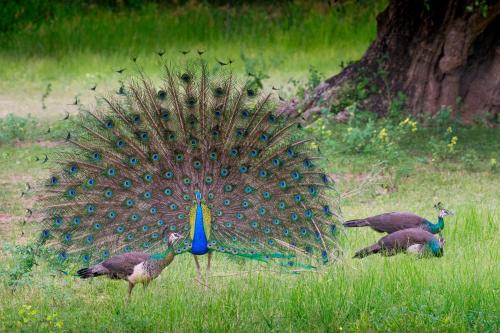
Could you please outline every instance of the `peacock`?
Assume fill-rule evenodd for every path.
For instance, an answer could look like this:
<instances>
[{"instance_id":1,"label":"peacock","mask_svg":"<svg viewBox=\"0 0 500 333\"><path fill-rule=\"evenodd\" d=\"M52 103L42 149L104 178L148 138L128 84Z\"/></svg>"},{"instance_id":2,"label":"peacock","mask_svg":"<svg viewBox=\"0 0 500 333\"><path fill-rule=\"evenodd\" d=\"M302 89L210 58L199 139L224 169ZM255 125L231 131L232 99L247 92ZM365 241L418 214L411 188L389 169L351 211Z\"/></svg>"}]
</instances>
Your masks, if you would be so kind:
<instances>
[{"instance_id":1,"label":"peacock","mask_svg":"<svg viewBox=\"0 0 500 333\"><path fill-rule=\"evenodd\" d=\"M334 260L340 250L337 241L337 226L341 217L333 181L319 166L319 150L314 140L307 137L297 120L289 118L278 107L279 100L270 93L265 93L238 79L229 66L210 67L202 58L186 63L182 70L165 63L162 82L156 85L141 71L117 92L98 97L97 107L82 111L79 128L74 130L68 140L70 147L58 154L58 164L44 184L40 197L43 206L41 240L49 246L58 262L81 261L85 267L131 251L141 251L151 254L161 253L167 241L162 231L179 233L181 238L173 247L174 254L192 253L196 265L197 277L201 283L201 271L197 256L208 255L205 279L209 276L211 256L215 252L277 265L285 270L313 269Z\"/></svg>"},{"instance_id":2,"label":"peacock","mask_svg":"<svg viewBox=\"0 0 500 333\"><path fill-rule=\"evenodd\" d=\"M376 243L360 250L355 253L354 258L362 258L379 252L385 255L393 255L404 251L409 253L413 253L421 255L429 255L437 257L441 257L443 255L444 247L444 239L440 238L439 239L433 234L420 228L407 228L409 229L398 230L383 237Z\"/></svg>"},{"instance_id":3,"label":"peacock","mask_svg":"<svg viewBox=\"0 0 500 333\"><path fill-rule=\"evenodd\" d=\"M399 212L391 212L361 219L350 220L343 223L344 227L361 227L368 226L375 231L380 232L393 233L400 230L411 228L420 228L433 234L440 233L444 228L444 219L447 215L451 215L452 213L444 208L440 208L440 212L438 216L438 223L433 223L428 220L413 213Z\"/></svg>"},{"instance_id":4,"label":"peacock","mask_svg":"<svg viewBox=\"0 0 500 333\"><path fill-rule=\"evenodd\" d=\"M161 273L174 259L174 254L172 248L176 240L180 239L180 235L176 233L170 233L166 250L162 253L153 255L143 252L130 252L123 254L114 256L102 262L91 267L79 269L76 274L82 279L86 279L104 275L112 279L120 279L128 281L128 300L130 301L132 291L136 284L141 283L146 287L151 281L158 277Z\"/></svg>"}]
</instances>

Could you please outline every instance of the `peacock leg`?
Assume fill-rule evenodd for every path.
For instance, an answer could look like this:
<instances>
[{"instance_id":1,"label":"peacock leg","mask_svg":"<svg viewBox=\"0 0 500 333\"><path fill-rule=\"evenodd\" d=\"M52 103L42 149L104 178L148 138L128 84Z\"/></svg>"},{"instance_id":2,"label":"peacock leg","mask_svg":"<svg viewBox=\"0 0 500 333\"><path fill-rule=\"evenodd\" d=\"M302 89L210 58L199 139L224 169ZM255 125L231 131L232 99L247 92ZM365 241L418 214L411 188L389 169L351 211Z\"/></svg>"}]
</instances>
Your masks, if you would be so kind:
<instances>
[{"instance_id":1,"label":"peacock leg","mask_svg":"<svg viewBox=\"0 0 500 333\"><path fill-rule=\"evenodd\" d=\"M131 298L131 294L133 289L135 286L135 284L134 284L129 281L128 296L128 302L130 303Z\"/></svg>"},{"instance_id":2,"label":"peacock leg","mask_svg":"<svg viewBox=\"0 0 500 333\"><path fill-rule=\"evenodd\" d=\"M202 282L200 265L198 259L196 255L193 255L195 261L197 272L197 281L201 284Z\"/></svg>"},{"instance_id":3,"label":"peacock leg","mask_svg":"<svg viewBox=\"0 0 500 333\"><path fill-rule=\"evenodd\" d=\"M212 253L208 251L207 266L205 278L205 288L208 289L208 279L210 274L211 264L211 259Z\"/></svg>"}]
</instances>

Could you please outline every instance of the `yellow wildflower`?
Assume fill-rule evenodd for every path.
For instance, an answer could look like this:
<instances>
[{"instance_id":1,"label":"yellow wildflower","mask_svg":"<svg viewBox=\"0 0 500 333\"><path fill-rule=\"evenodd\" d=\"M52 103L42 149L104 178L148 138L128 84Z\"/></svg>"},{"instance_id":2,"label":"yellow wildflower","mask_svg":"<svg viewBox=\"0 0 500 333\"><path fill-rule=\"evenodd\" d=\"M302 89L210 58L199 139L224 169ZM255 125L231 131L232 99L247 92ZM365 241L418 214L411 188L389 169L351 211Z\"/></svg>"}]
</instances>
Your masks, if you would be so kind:
<instances>
[{"instance_id":1,"label":"yellow wildflower","mask_svg":"<svg viewBox=\"0 0 500 333\"><path fill-rule=\"evenodd\" d=\"M381 129L378 135L378 138L383 142L387 142L388 140L388 134L386 129L384 128L382 129Z\"/></svg>"},{"instance_id":2,"label":"yellow wildflower","mask_svg":"<svg viewBox=\"0 0 500 333\"><path fill-rule=\"evenodd\" d=\"M455 151L455 147L458 141L458 137L457 136L453 136L449 144L447 145L449 152L453 152Z\"/></svg>"},{"instance_id":3,"label":"yellow wildflower","mask_svg":"<svg viewBox=\"0 0 500 333\"><path fill-rule=\"evenodd\" d=\"M412 132L416 132L417 130L417 123L416 121L412 121L411 123L410 121L411 130Z\"/></svg>"},{"instance_id":4,"label":"yellow wildflower","mask_svg":"<svg viewBox=\"0 0 500 333\"><path fill-rule=\"evenodd\" d=\"M452 133L452 128L450 127L447 128L447 133Z\"/></svg>"},{"instance_id":5,"label":"yellow wildflower","mask_svg":"<svg viewBox=\"0 0 500 333\"><path fill-rule=\"evenodd\" d=\"M399 126L400 125L401 126L405 125L410 122L410 119L408 118L407 117L404 121L400 122Z\"/></svg>"}]
</instances>

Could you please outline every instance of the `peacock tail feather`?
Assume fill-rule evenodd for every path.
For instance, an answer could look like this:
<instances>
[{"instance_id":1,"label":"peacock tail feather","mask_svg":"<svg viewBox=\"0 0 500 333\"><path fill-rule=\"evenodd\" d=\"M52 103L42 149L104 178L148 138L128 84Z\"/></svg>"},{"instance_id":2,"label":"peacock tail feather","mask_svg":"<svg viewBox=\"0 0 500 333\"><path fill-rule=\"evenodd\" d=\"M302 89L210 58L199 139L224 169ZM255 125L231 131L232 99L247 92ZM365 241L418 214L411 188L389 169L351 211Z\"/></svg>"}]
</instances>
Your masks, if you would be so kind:
<instances>
[{"instance_id":1,"label":"peacock tail feather","mask_svg":"<svg viewBox=\"0 0 500 333\"><path fill-rule=\"evenodd\" d=\"M230 70L221 69L209 72L207 65L202 61L190 65L182 72L166 65L163 83L158 89L142 73L118 93L101 98L102 106L84 113L80 122L82 128L71 138L72 149L59 156L60 166L44 184L44 192L39 196L44 205L42 240L56 251L60 260L78 259L89 265L114 255L132 251L160 252L167 244L166 231L182 233L184 239L177 243L175 250L178 254L190 251L194 218L196 214L195 191L201 191L208 246L211 250L263 261L276 261L289 266L329 261L336 253L336 227L339 216L338 205L332 206L332 199L326 191L333 188L331 180L318 166L311 141L303 136L296 123L278 111L273 95L260 93L237 81Z\"/></svg>"}]
</instances>

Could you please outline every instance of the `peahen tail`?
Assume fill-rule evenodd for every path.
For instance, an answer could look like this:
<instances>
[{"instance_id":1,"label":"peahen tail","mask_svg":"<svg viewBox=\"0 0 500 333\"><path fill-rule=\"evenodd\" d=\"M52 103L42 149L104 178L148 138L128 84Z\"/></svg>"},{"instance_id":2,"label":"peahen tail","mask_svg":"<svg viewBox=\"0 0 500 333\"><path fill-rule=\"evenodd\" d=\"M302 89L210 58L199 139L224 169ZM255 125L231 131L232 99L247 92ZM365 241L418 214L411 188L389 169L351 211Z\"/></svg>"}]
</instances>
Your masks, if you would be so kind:
<instances>
[{"instance_id":1,"label":"peahen tail","mask_svg":"<svg viewBox=\"0 0 500 333\"><path fill-rule=\"evenodd\" d=\"M82 279L84 279L105 275L105 272L102 272L98 270L94 269L94 267L90 267L88 268L84 268L80 269L77 271L77 275Z\"/></svg>"},{"instance_id":2,"label":"peahen tail","mask_svg":"<svg viewBox=\"0 0 500 333\"><path fill-rule=\"evenodd\" d=\"M357 251L353 257L354 258L358 258L360 259L370 255L378 253L381 249L380 245L376 244L369 246L358 251Z\"/></svg>"},{"instance_id":3,"label":"peahen tail","mask_svg":"<svg viewBox=\"0 0 500 333\"><path fill-rule=\"evenodd\" d=\"M343 223L343 226L346 227L360 227L367 226L370 224L364 219L353 219L355 220L350 220Z\"/></svg>"},{"instance_id":4,"label":"peahen tail","mask_svg":"<svg viewBox=\"0 0 500 333\"><path fill-rule=\"evenodd\" d=\"M163 83L158 88L141 74L117 94L99 98L99 110L87 111L81 116L81 128L70 135L72 148L60 154L60 166L44 184L45 192L41 198L45 208L41 238L55 249L60 260L79 259L86 265L103 260L112 255L137 250L155 253L165 246L167 241L165 231L182 233L184 238L174 250L179 254L191 249L190 226L195 192L200 191L205 207L203 220L212 222L205 226L209 248L215 251L263 261L279 261L289 266L311 261L325 262L334 257L337 251L336 230L340 208L332 199L335 195L333 183L319 166L315 147L294 122L277 110L275 100L271 94L261 94L244 84L238 84L232 73L220 67L211 70L202 62L193 64L181 72L166 66Z\"/></svg>"}]
</instances>

